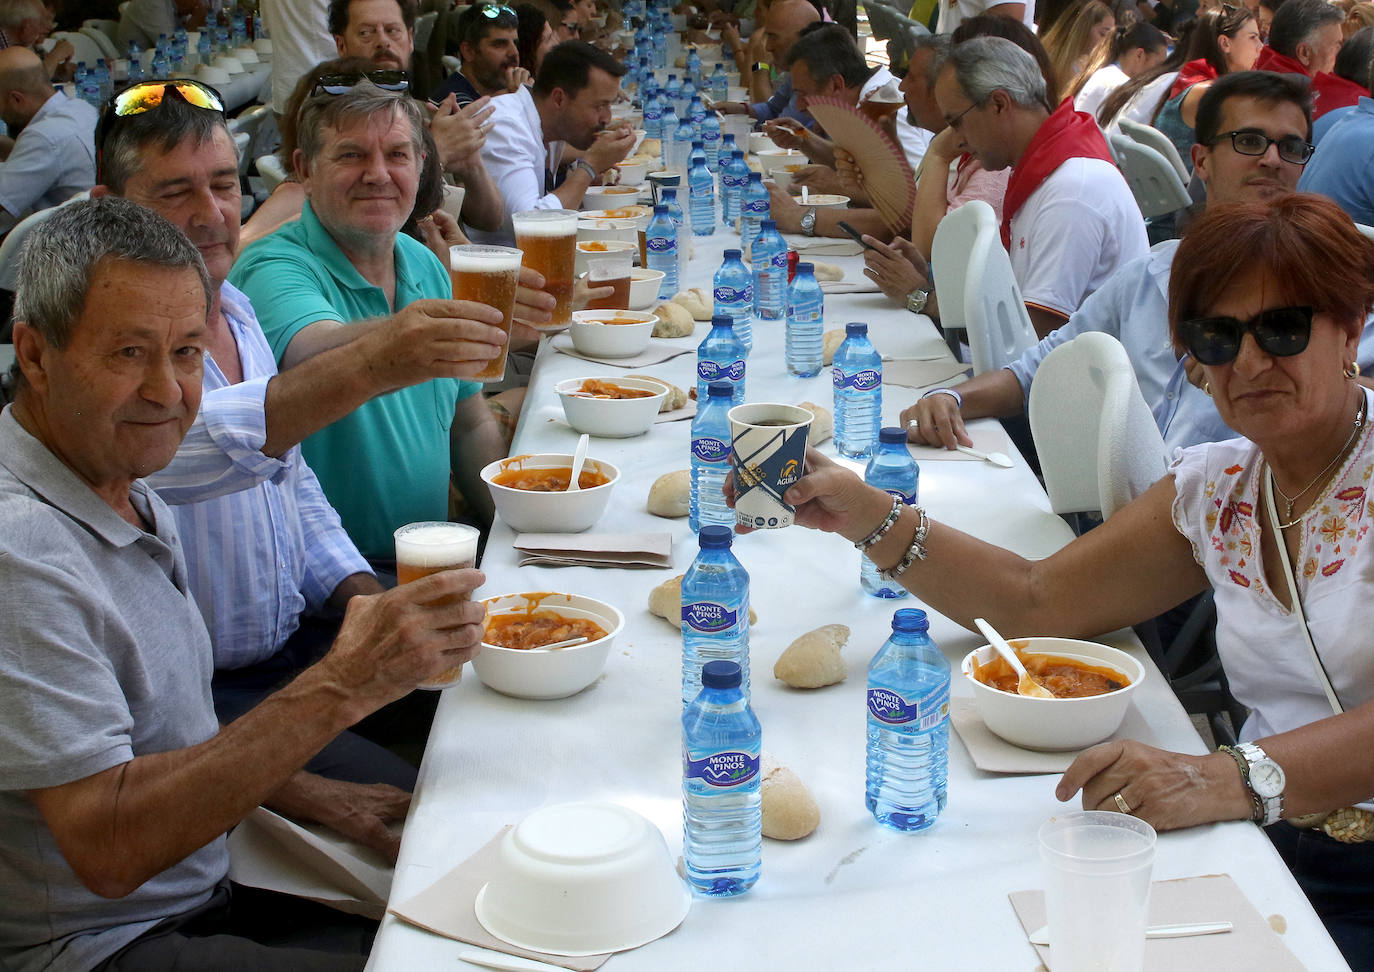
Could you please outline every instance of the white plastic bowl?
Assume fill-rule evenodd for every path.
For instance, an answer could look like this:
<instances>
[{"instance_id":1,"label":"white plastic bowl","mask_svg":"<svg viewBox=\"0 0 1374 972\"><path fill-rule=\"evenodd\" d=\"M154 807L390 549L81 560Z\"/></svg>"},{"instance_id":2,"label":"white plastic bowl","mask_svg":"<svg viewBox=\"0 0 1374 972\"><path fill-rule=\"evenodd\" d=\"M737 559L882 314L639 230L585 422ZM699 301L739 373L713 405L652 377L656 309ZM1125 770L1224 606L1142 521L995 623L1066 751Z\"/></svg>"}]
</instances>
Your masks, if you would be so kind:
<instances>
[{"instance_id":1,"label":"white plastic bowl","mask_svg":"<svg viewBox=\"0 0 1374 972\"><path fill-rule=\"evenodd\" d=\"M637 205L639 192L636 187L628 185L589 186L584 195L582 210L599 213L625 205Z\"/></svg>"},{"instance_id":2,"label":"white plastic bowl","mask_svg":"<svg viewBox=\"0 0 1374 972\"><path fill-rule=\"evenodd\" d=\"M600 240L616 240L638 244L638 221L634 219L616 219L590 218L584 213L577 223L577 238L578 242Z\"/></svg>"},{"instance_id":3,"label":"white plastic bowl","mask_svg":"<svg viewBox=\"0 0 1374 972\"><path fill-rule=\"evenodd\" d=\"M784 149L770 149L758 153L759 160L762 172L765 178L770 177L777 171L788 165L807 164L808 160L804 153L796 150Z\"/></svg>"},{"instance_id":4,"label":"white plastic bowl","mask_svg":"<svg viewBox=\"0 0 1374 972\"><path fill-rule=\"evenodd\" d=\"M212 86L229 84L230 74L221 68L209 65L201 65L196 72L196 78L203 83Z\"/></svg>"},{"instance_id":5,"label":"white plastic bowl","mask_svg":"<svg viewBox=\"0 0 1374 972\"><path fill-rule=\"evenodd\" d=\"M587 240L579 240L576 247L575 258L575 275L579 276L587 272L589 259L595 257L617 252L637 252L637 243L628 242L623 240L605 240L601 241ZM596 244L597 249L585 249L590 244Z\"/></svg>"},{"instance_id":6,"label":"white plastic bowl","mask_svg":"<svg viewBox=\"0 0 1374 972\"><path fill-rule=\"evenodd\" d=\"M629 309L634 311L645 310L652 307L657 303L662 281L666 274L661 270L646 268L633 268L632 272L628 303Z\"/></svg>"},{"instance_id":7,"label":"white plastic bowl","mask_svg":"<svg viewBox=\"0 0 1374 972\"><path fill-rule=\"evenodd\" d=\"M748 139L748 152L757 156L764 152L777 149L778 148L767 135L761 132L750 132Z\"/></svg>"},{"instance_id":8,"label":"white plastic bowl","mask_svg":"<svg viewBox=\"0 0 1374 972\"><path fill-rule=\"evenodd\" d=\"M801 162L789 162L772 170L770 177L780 189L786 191L790 189L795 173L808 164L805 160Z\"/></svg>"},{"instance_id":9,"label":"white plastic bowl","mask_svg":"<svg viewBox=\"0 0 1374 972\"><path fill-rule=\"evenodd\" d=\"M1064 751L1082 749L1107 739L1119 728L1134 692L1145 674L1143 665L1127 653L1103 644L1053 637L1015 639L1015 644L1028 654L1042 653L1078 659L1113 669L1124 675L1129 682L1124 688L1102 695L1076 699L1045 699L1003 692L979 682L972 674L974 658L986 665L996 657L995 648L985 646L969 653L963 660L961 671L972 687L978 711L987 727L996 735L1017 746L1039 751Z\"/></svg>"},{"instance_id":10,"label":"white plastic bowl","mask_svg":"<svg viewBox=\"0 0 1374 972\"><path fill-rule=\"evenodd\" d=\"M604 638L552 651L512 649L484 643L471 663L483 685L503 694L521 698L544 700L563 698L578 693L593 683L603 671L611 647L624 624L623 615L615 607L592 598L573 594L528 594L519 593L483 599L490 616L528 613L531 599L539 599L533 613L552 612L563 616L593 620L608 632Z\"/></svg>"},{"instance_id":11,"label":"white plastic bowl","mask_svg":"<svg viewBox=\"0 0 1374 972\"><path fill-rule=\"evenodd\" d=\"M810 193L807 199L806 205L822 208L846 208L850 201L850 197L840 194Z\"/></svg>"},{"instance_id":12,"label":"white plastic bowl","mask_svg":"<svg viewBox=\"0 0 1374 972\"><path fill-rule=\"evenodd\" d=\"M605 484L573 491L544 492L518 489L493 483L493 478L507 468L544 469L570 468L572 459L570 454L532 454L494 461L483 468L479 474L491 493L498 514L514 531L532 533L578 533L589 529L602 517L619 474L618 469L610 463L588 457L584 469L597 472L609 479Z\"/></svg>"},{"instance_id":13,"label":"white plastic bowl","mask_svg":"<svg viewBox=\"0 0 1374 972\"><path fill-rule=\"evenodd\" d=\"M631 357L642 352L648 347L657 318L653 313L625 310L584 310L573 312L570 333L575 350L585 355L607 358ZM608 320L626 321L626 323L603 323Z\"/></svg>"},{"instance_id":14,"label":"white plastic bowl","mask_svg":"<svg viewBox=\"0 0 1374 972\"><path fill-rule=\"evenodd\" d=\"M491 935L516 946L559 955L585 955L630 949L650 942L678 927L690 908L691 896L674 869L663 835L645 817L617 804L587 802L545 806L528 815L502 838L497 871L477 895L474 908L478 921Z\"/></svg>"},{"instance_id":15,"label":"white plastic bowl","mask_svg":"<svg viewBox=\"0 0 1374 972\"><path fill-rule=\"evenodd\" d=\"M617 165L619 184L623 186L639 186L645 181L649 167L647 161L636 161L628 158Z\"/></svg>"},{"instance_id":16,"label":"white plastic bowl","mask_svg":"<svg viewBox=\"0 0 1374 972\"><path fill-rule=\"evenodd\" d=\"M654 392L653 396L618 400L590 398L576 395L585 378L568 379L557 384L554 389L561 399L566 420L577 431L600 437L625 438L644 434L652 428L667 390L659 382L627 377L611 377L595 376L597 380L624 387Z\"/></svg>"}]
</instances>

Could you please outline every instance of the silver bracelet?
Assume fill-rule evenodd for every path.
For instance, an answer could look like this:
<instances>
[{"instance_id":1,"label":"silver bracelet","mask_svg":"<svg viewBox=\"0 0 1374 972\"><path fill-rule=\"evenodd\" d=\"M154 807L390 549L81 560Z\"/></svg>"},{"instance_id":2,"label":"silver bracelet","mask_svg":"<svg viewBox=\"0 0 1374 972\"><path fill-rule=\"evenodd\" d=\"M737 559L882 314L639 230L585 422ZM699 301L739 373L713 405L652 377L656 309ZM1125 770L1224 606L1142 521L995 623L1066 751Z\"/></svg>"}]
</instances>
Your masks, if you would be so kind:
<instances>
[{"instance_id":1,"label":"silver bracelet","mask_svg":"<svg viewBox=\"0 0 1374 972\"><path fill-rule=\"evenodd\" d=\"M904 505L900 498L893 496L893 505L887 516L868 536L854 544L855 548L861 552L865 552L885 536L886 534L897 521Z\"/></svg>"},{"instance_id":2,"label":"silver bracelet","mask_svg":"<svg viewBox=\"0 0 1374 972\"><path fill-rule=\"evenodd\" d=\"M962 408L962 397L960 393L954 389L941 387L925 392L921 397L922 400L933 395L941 394L953 397L956 403L957 408Z\"/></svg>"},{"instance_id":3,"label":"silver bracelet","mask_svg":"<svg viewBox=\"0 0 1374 972\"><path fill-rule=\"evenodd\" d=\"M925 509L916 506L915 511L919 518L918 525L910 545L903 556L896 565L889 569L879 571L879 576L888 581L895 581L918 560L926 560L928 551L925 546L925 541L930 525Z\"/></svg>"}]
</instances>

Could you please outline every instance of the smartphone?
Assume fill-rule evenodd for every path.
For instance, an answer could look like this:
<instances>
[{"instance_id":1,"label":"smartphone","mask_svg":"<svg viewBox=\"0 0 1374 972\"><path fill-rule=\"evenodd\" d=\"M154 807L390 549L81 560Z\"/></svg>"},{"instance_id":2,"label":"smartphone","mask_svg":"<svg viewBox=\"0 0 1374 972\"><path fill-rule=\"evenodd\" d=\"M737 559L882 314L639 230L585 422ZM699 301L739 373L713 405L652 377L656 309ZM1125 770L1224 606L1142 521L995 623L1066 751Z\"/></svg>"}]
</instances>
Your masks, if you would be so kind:
<instances>
[{"instance_id":1,"label":"smartphone","mask_svg":"<svg viewBox=\"0 0 1374 972\"><path fill-rule=\"evenodd\" d=\"M872 250L877 249L864 241L861 234L845 221L838 221L838 227L866 249Z\"/></svg>"}]
</instances>

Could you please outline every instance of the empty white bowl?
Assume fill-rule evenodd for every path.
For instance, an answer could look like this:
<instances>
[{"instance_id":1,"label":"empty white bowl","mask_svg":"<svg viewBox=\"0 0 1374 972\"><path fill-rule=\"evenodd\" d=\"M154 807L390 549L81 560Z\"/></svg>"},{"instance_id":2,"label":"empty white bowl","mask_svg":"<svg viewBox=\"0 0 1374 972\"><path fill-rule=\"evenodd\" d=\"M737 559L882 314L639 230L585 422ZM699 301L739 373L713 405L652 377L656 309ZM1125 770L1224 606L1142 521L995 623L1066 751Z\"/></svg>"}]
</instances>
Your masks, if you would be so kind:
<instances>
[{"instance_id":1,"label":"empty white bowl","mask_svg":"<svg viewBox=\"0 0 1374 972\"><path fill-rule=\"evenodd\" d=\"M221 55L214 60L214 67L221 69L231 75L236 74L243 73L244 69L243 64L235 58L228 55Z\"/></svg>"},{"instance_id":2,"label":"empty white bowl","mask_svg":"<svg viewBox=\"0 0 1374 972\"><path fill-rule=\"evenodd\" d=\"M652 313L624 310L584 310L573 312L570 333L575 349L585 355L607 358L629 357L640 353L648 347L657 317Z\"/></svg>"},{"instance_id":3,"label":"empty white bowl","mask_svg":"<svg viewBox=\"0 0 1374 972\"><path fill-rule=\"evenodd\" d=\"M554 389L561 399L566 420L575 430L599 437L622 438L644 434L652 428L667 390L658 382L628 377L597 377L593 379L578 378L566 380L557 384ZM586 380L595 380L626 388L652 392L654 395L638 398L614 399L592 398L577 394Z\"/></svg>"},{"instance_id":4,"label":"empty white bowl","mask_svg":"<svg viewBox=\"0 0 1374 972\"><path fill-rule=\"evenodd\" d=\"M665 271L647 268L633 268L628 301L629 310L643 310L653 307L657 302L662 280L666 276Z\"/></svg>"},{"instance_id":5,"label":"empty white bowl","mask_svg":"<svg viewBox=\"0 0 1374 972\"><path fill-rule=\"evenodd\" d=\"M251 46L236 48L231 55L243 65L256 64L260 62L258 52Z\"/></svg>"},{"instance_id":6,"label":"empty white bowl","mask_svg":"<svg viewBox=\"0 0 1374 972\"><path fill-rule=\"evenodd\" d=\"M602 256L608 253L637 251L637 243L620 240L581 240L576 244L575 257L575 275L580 276L588 270L588 260L593 257Z\"/></svg>"},{"instance_id":7,"label":"empty white bowl","mask_svg":"<svg viewBox=\"0 0 1374 972\"><path fill-rule=\"evenodd\" d=\"M748 152L755 155L759 155L764 152L775 150L778 148L767 135L761 132L750 132L748 139Z\"/></svg>"},{"instance_id":8,"label":"empty white bowl","mask_svg":"<svg viewBox=\"0 0 1374 972\"><path fill-rule=\"evenodd\" d=\"M612 605L583 595L541 592L533 594L510 594L483 599L490 617L509 614L529 614L534 603L533 614L552 613L565 617L589 619L608 632L605 637L565 648L550 650L530 650L506 648L484 642L471 664L483 684L497 692L514 697L542 700L565 698L585 689L600 676L615 638L624 626L624 616Z\"/></svg>"},{"instance_id":9,"label":"empty white bowl","mask_svg":"<svg viewBox=\"0 0 1374 972\"><path fill-rule=\"evenodd\" d=\"M203 65L196 71L196 78L203 83L211 86L228 84L230 79L229 73L221 68L209 65Z\"/></svg>"},{"instance_id":10,"label":"empty white bowl","mask_svg":"<svg viewBox=\"0 0 1374 972\"><path fill-rule=\"evenodd\" d=\"M606 461L587 458L583 470L596 472L607 478L607 483L574 491L539 491L518 489L493 482L494 477L509 469L569 469L573 458L570 454L531 454L494 461L483 468L479 474L491 493L498 514L514 531L534 533L578 533L589 529L602 517L619 474L618 469Z\"/></svg>"},{"instance_id":11,"label":"empty white bowl","mask_svg":"<svg viewBox=\"0 0 1374 972\"><path fill-rule=\"evenodd\" d=\"M1145 675L1141 662L1124 652L1103 644L1053 637L1015 639L1015 644L1028 654L1048 654L1076 659L1115 670L1126 678L1130 684L1113 692L1084 698L1062 699L1045 699L1004 692L984 684L973 677L973 662L976 657L980 665L990 664L997 655L991 645L976 649L964 658L961 671L972 687L977 708L984 722L993 733L1014 745L1040 751L1064 751L1082 749L1107 739L1119 728L1134 691Z\"/></svg>"},{"instance_id":12,"label":"empty white bowl","mask_svg":"<svg viewBox=\"0 0 1374 972\"><path fill-rule=\"evenodd\" d=\"M542 807L527 816L501 839L498 870L478 894L474 904L477 919L490 934L515 946L561 955L585 955L630 949L653 941L677 927L689 911L692 898L674 869L663 835L644 817L618 804L587 802Z\"/></svg>"}]
</instances>

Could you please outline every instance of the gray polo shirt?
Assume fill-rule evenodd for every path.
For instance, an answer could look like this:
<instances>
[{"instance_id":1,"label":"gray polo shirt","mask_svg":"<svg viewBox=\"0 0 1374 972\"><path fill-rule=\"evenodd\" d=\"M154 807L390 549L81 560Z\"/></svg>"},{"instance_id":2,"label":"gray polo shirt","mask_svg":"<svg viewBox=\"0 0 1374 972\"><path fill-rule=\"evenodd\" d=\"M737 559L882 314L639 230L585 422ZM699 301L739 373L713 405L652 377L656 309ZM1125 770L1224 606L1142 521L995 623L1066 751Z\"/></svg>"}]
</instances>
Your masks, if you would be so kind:
<instances>
[{"instance_id":1,"label":"gray polo shirt","mask_svg":"<svg viewBox=\"0 0 1374 972\"><path fill-rule=\"evenodd\" d=\"M119 900L103 899L85 888L70 869L26 790L58 786L128 762L136 756L184 748L204 741L218 732L210 695L212 653L206 629L187 586L187 571L170 510L142 481L135 481L129 498L155 532L149 534L125 521L16 421L9 407L0 414L0 967L17 972L88 969L161 920L202 904L228 871L225 838L217 838Z\"/></svg>"}]
</instances>

